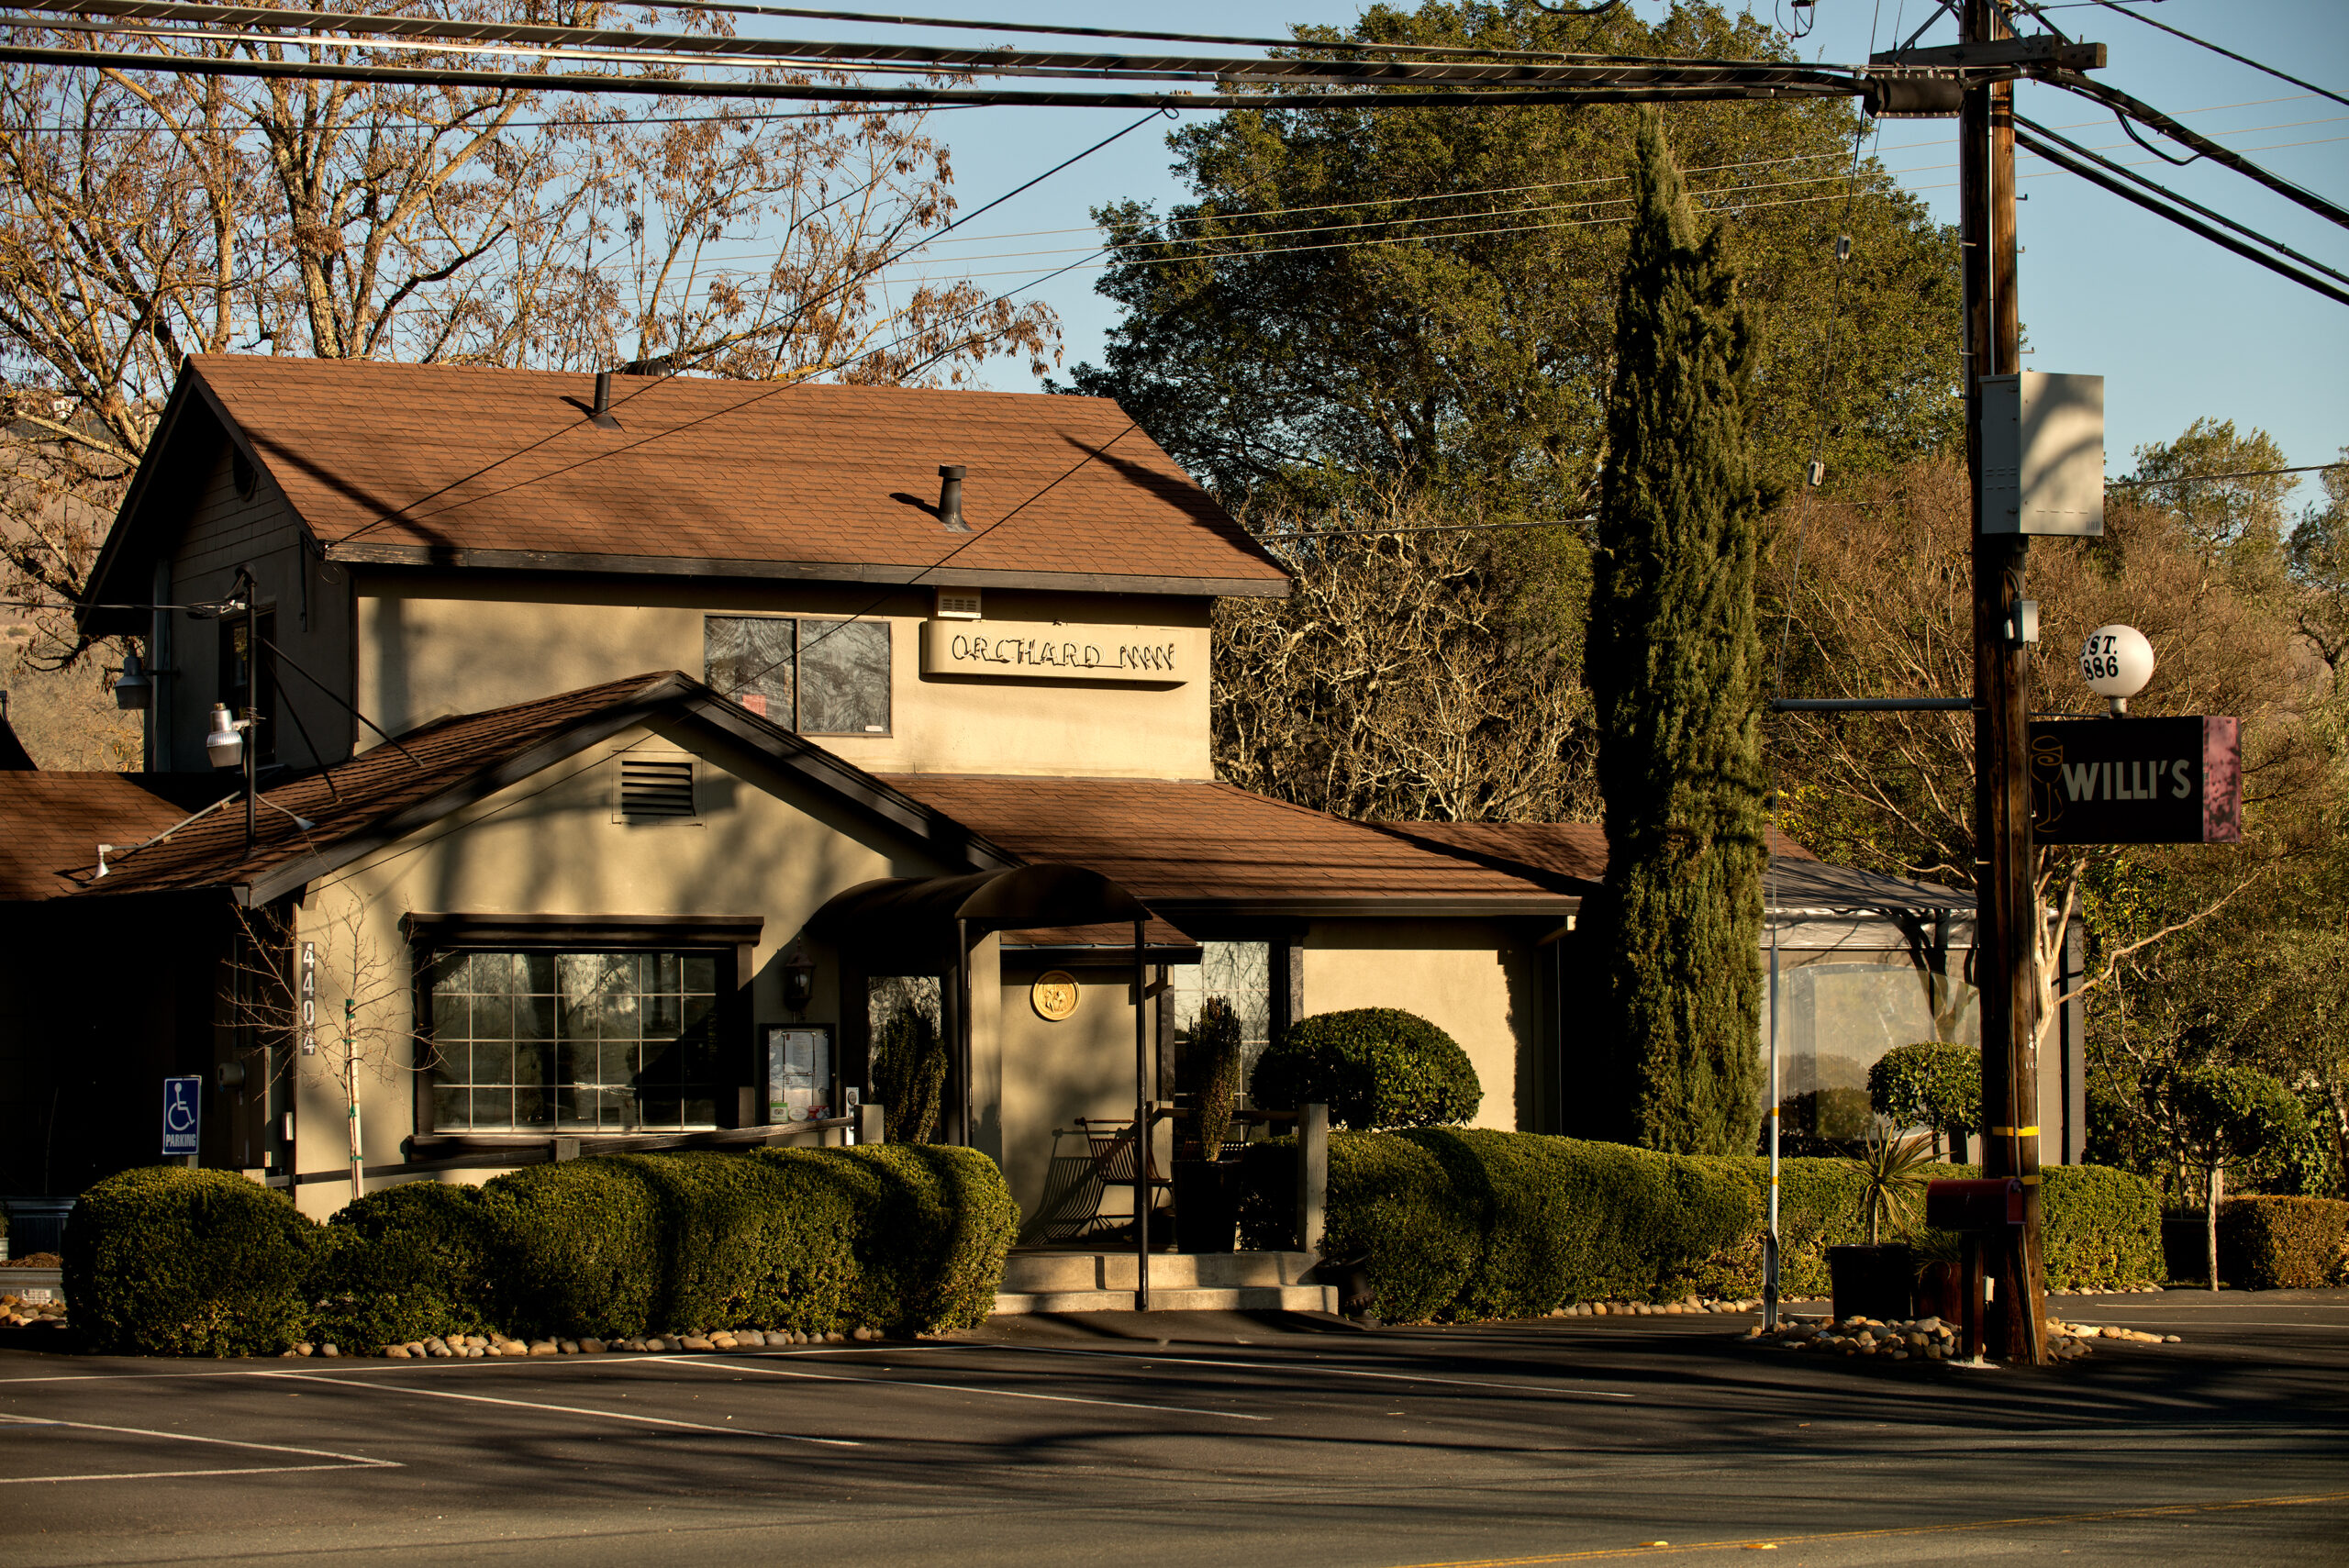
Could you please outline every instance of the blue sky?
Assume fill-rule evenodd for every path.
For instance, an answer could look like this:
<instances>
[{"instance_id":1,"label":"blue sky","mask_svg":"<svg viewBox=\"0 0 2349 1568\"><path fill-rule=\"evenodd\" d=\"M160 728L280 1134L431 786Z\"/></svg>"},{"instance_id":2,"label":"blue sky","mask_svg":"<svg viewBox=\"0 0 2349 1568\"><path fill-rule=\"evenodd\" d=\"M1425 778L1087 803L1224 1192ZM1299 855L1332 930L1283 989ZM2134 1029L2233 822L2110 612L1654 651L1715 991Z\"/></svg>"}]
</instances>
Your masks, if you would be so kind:
<instances>
[{"instance_id":1,"label":"blue sky","mask_svg":"<svg viewBox=\"0 0 2349 1568\"><path fill-rule=\"evenodd\" d=\"M2349 441L2349 311L2077 180L2022 159L2021 301L2035 368L2106 376L2109 470L2126 473L2132 447L2173 437L2199 416L2224 417L2270 432L2293 464L2325 462ZM2328 198L2349 205L2349 109L2100 7L2075 3L2051 11L2069 34L2108 44L2110 62L2102 78ZM937 255L939 272L959 270L1006 288L1075 258L1090 240L1089 210L1129 196L1163 206L1181 197L1160 127L1146 127L976 221ZM2195 198L2332 265L2349 271L2349 234L2237 175L2208 164L2169 169L2127 144L2107 111L2053 87L2024 83L2021 110ZM2135 9L2335 91L2349 91L2349 4L2342 0L2159 0ZM952 146L958 195L973 208L1138 117L1127 111L993 108L940 114L934 129ZM1197 0L1180 8L1052 0L1005 0L935 12L1050 24L1173 26L1186 31L1279 36L1293 23L1348 23L1362 6L1318 0ZM1807 58L1853 63L1917 28L1932 0L1818 0L1815 29L1799 46ZM1943 220L1954 219L1954 121L1895 121L1879 127L1879 156ZM1096 356L1116 310L1092 292L1094 270L1074 272L1034 291L1062 314L1069 363ZM1035 385L1024 367L991 366L985 384L1010 391ZM939 42L1017 41L1006 34L941 33ZM785 23L794 35L849 36L847 28ZM1954 37L1945 18L1924 36L1928 44ZM1631 0L1642 15L1660 15L1663 0Z\"/></svg>"}]
</instances>

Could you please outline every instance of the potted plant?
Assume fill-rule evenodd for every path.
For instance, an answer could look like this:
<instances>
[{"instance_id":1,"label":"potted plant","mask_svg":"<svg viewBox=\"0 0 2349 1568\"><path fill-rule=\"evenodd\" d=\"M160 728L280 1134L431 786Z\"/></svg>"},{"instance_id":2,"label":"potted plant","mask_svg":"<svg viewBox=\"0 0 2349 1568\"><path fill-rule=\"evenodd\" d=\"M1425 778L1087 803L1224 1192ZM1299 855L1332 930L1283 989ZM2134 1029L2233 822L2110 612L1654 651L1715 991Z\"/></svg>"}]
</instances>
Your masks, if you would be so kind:
<instances>
[{"instance_id":1,"label":"potted plant","mask_svg":"<svg viewBox=\"0 0 2349 1568\"><path fill-rule=\"evenodd\" d=\"M1882 1240L1886 1231L1909 1229L1928 1179L1924 1170L1932 1159L1930 1140L1922 1135L1896 1139L1888 1135L1869 1137L1859 1157L1847 1162L1862 1175L1860 1199L1868 1240L1865 1244L1832 1246L1826 1249L1837 1320L1858 1317L1894 1320L1912 1316L1916 1260L1909 1245Z\"/></svg>"},{"instance_id":2,"label":"potted plant","mask_svg":"<svg viewBox=\"0 0 2349 1568\"><path fill-rule=\"evenodd\" d=\"M1180 1151L1173 1167L1176 1245L1183 1252L1230 1252L1235 1250L1237 1227L1236 1164L1221 1159L1238 1095L1241 1062L1241 1030L1239 1018L1225 997L1205 998L1178 1062L1178 1077L1192 1111L1195 1143Z\"/></svg>"}]
</instances>

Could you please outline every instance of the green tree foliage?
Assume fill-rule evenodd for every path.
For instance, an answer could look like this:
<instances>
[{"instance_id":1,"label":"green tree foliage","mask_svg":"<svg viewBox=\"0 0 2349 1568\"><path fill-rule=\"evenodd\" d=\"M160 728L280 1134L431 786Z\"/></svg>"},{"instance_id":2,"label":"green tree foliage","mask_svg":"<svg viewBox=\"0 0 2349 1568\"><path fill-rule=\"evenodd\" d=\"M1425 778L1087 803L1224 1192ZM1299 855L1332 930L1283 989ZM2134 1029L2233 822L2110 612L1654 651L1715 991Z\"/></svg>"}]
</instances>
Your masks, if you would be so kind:
<instances>
[{"instance_id":1,"label":"green tree foliage","mask_svg":"<svg viewBox=\"0 0 2349 1568\"><path fill-rule=\"evenodd\" d=\"M1400 480L1508 517L1580 517L1596 498L1614 328L1614 283L1628 252L1635 112L1624 105L1380 110L1348 90L1308 110L1233 112L1176 131L1169 142L1195 199L1163 216L1131 203L1098 213L1117 258L1097 287L1124 311L1099 363L1074 371L1075 389L1116 397L1174 456L1229 498L1342 499L1366 484ZM1789 477L1822 430L1831 467L1874 467L1942 448L1957 439L1956 245L1870 158L1854 161L1854 108L1826 102L1675 105L1673 137L1708 208L1724 212L1722 249L1775 328L1759 363L1778 395L1753 412L1766 466ZM1622 9L1594 17L1558 17L1523 1L1368 7L1346 38L1364 41L1624 54L1787 58L1767 24L1710 4L1680 4L1652 24ZM1827 319L1839 284L1831 256L1839 232L1854 240L1831 349ZM1341 35L1310 28L1298 33L1301 54Z\"/></svg>"},{"instance_id":2,"label":"green tree foliage","mask_svg":"<svg viewBox=\"0 0 2349 1568\"><path fill-rule=\"evenodd\" d=\"M1980 1129L1981 1055L1976 1048L1947 1041L1927 1041L1893 1048L1870 1067L1868 1080L1872 1109L1898 1127L1923 1127L1959 1141Z\"/></svg>"},{"instance_id":3,"label":"green tree foliage","mask_svg":"<svg viewBox=\"0 0 2349 1568\"><path fill-rule=\"evenodd\" d=\"M2210 1288L2219 1289L2219 1220L2225 1172L2272 1161L2307 1136L2302 1109L2283 1084L2270 1074L2245 1067L2206 1064L2180 1073L2165 1095L2180 1147L2205 1175L2205 1211Z\"/></svg>"},{"instance_id":4,"label":"green tree foliage","mask_svg":"<svg viewBox=\"0 0 2349 1568\"><path fill-rule=\"evenodd\" d=\"M1252 1084L1256 1104L1286 1108L1316 1102L1327 1104L1334 1127L1360 1129L1457 1124L1475 1117L1483 1093L1472 1063L1453 1039L1428 1020L1395 1008L1362 1008L1315 1015L1290 1027L1258 1060Z\"/></svg>"},{"instance_id":5,"label":"green tree foliage","mask_svg":"<svg viewBox=\"0 0 2349 1568\"><path fill-rule=\"evenodd\" d=\"M1196 1129L1204 1159L1219 1159L1239 1095L1241 1064L1241 1022L1227 998L1218 995L1205 998L1179 1056L1183 1080L1180 1085L1197 1117Z\"/></svg>"},{"instance_id":6,"label":"green tree foliage","mask_svg":"<svg viewBox=\"0 0 2349 1568\"><path fill-rule=\"evenodd\" d=\"M2295 484L2295 476L2262 473L2288 465L2282 450L2268 433L2255 428L2239 435L2233 421L2205 417L2194 419L2175 440L2136 447L2132 489L2175 519L2206 561L2224 566L2238 580L2263 586L2274 584L2283 565L2288 526L2286 502Z\"/></svg>"},{"instance_id":7,"label":"green tree foliage","mask_svg":"<svg viewBox=\"0 0 2349 1568\"><path fill-rule=\"evenodd\" d=\"M888 1143L927 1144L935 1137L948 1066L945 1050L938 1026L924 1007L905 1006L892 1012L874 1038L871 1073L874 1093L884 1107L885 1137Z\"/></svg>"},{"instance_id":8,"label":"green tree foliage","mask_svg":"<svg viewBox=\"0 0 2349 1568\"><path fill-rule=\"evenodd\" d=\"M1583 908L1584 940L1594 962L1599 1039L1611 1042L1629 1140L1675 1153L1725 1154L1753 1148L1757 1115L1763 806L1758 740L1760 660L1753 584L1764 501L1743 417L1753 339L1716 232L1699 241L1696 210L1664 142L1660 115L1642 118L1638 219L1617 310L1616 376L1609 402L1607 469L1589 632L1589 670L1601 728L1598 769L1611 857L1606 884Z\"/></svg>"}]
</instances>

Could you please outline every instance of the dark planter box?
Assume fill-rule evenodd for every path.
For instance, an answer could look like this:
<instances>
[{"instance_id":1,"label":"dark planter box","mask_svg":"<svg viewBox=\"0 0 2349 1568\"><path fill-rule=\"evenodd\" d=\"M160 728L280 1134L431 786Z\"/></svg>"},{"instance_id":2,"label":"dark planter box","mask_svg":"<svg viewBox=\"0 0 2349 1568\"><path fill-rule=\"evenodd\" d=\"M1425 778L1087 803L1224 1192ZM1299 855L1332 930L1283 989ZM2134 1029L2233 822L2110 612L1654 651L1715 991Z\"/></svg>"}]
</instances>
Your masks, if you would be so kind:
<instances>
[{"instance_id":1,"label":"dark planter box","mask_svg":"<svg viewBox=\"0 0 2349 1568\"><path fill-rule=\"evenodd\" d=\"M1177 1160L1173 1164L1176 1251L1186 1253L1229 1253L1236 1251L1238 1211L1238 1162Z\"/></svg>"},{"instance_id":2,"label":"dark planter box","mask_svg":"<svg viewBox=\"0 0 2349 1568\"><path fill-rule=\"evenodd\" d=\"M1858 1316L1879 1319L1906 1319L1914 1316L1915 1261L1911 1248L1904 1244L1830 1246L1826 1251L1832 1284L1833 1309L1838 1321Z\"/></svg>"}]
</instances>

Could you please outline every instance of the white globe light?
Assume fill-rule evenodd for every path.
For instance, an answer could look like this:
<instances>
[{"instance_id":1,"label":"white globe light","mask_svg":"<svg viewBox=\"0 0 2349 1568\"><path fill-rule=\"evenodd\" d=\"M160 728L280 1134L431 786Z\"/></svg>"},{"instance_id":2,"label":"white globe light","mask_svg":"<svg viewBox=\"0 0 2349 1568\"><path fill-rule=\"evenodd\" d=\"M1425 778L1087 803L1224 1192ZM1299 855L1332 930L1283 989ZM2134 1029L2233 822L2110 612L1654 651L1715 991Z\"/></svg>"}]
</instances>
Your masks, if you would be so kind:
<instances>
[{"instance_id":1,"label":"white globe light","mask_svg":"<svg viewBox=\"0 0 2349 1568\"><path fill-rule=\"evenodd\" d=\"M2088 635L2079 654L2079 669L2092 692L2109 698L2125 699L2140 693L2150 681L2156 663L2150 641L2133 627L2116 624L2099 628Z\"/></svg>"}]
</instances>

